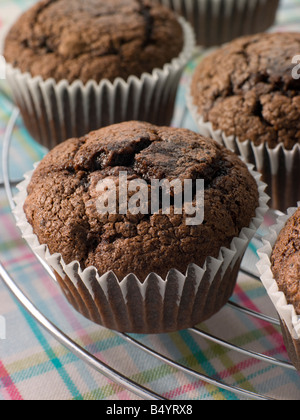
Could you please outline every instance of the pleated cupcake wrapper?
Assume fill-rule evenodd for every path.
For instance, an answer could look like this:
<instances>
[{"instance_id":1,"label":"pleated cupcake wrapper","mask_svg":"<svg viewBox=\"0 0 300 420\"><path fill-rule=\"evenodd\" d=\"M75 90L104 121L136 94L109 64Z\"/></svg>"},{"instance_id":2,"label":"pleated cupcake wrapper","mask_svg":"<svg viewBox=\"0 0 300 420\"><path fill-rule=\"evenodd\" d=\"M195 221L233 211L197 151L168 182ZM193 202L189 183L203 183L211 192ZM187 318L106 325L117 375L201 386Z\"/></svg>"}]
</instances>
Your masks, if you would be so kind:
<instances>
[{"instance_id":1,"label":"pleated cupcake wrapper","mask_svg":"<svg viewBox=\"0 0 300 420\"><path fill-rule=\"evenodd\" d=\"M197 43L202 46L209 47L223 44L243 35L253 34L263 32L269 28L274 24L277 10L279 5L279 0L156 0L160 3L169 7L184 17L191 23L195 30Z\"/></svg>"},{"instance_id":2,"label":"pleated cupcake wrapper","mask_svg":"<svg viewBox=\"0 0 300 420\"><path fill-rule=\"evenodd\" d=\"M275 224L269 228L269 234L263 240L263 247L257 251L260 258L260 260L257 265L261 278L263 284L279 316L281 324L285 344L291 360L296 368L300 371L300 318L296 313L294 306L288 303L284 293L279 290L278 286L273 274L272 269L271 257L273 252L274 247L278 239L280 233L285 226L288 220L293 216L297 209L297 207L290 207L283 216L279 216ZM297 206L300 207L300 201Z\"/></svg>"},{"instance_id":3,"label":"pleated cupcake wrapper","mask_svg":"<svg viewBox=\"0 0 300 420\"><path fill-rule=\"evenodd\" d=\"M243 157L246 162L254 165L255 169L261 173L263 181L268 185L267 192L271 197L270 207L276 210L283 212L288 208L293 206L300 196L300 184L298 181L300 178L300 145L296 144L292 150L288 150L280 143L276 148L272 149L265 143L257 146L251 141L241 141L235 136L226 136L222 130L214 130L213 125L209 122L205 122L203 116L200 116L196 107L193 102L192 96L188 93L187 98L187 104L193 118L197 125L199 133L205 136L210 137L226 147L226 148Z\"/></svg>"},{"instance_id":4,"label":"pleated cupcake wrapper","mask_svg":"<svg viewBox=\"0 0 300 420\"><path fill-rule=\"evenodd\" d=\"M25 124L34 139L50 150L58 144L69 138L82 136L93 130L112 124L130 120L140 120L159 125L169 125L172 118L178 85L184 68L192 56L195 46L195 37L194 32L190 24L180 17L179 19L184 32L184 47L179 57L175 58L161 69L154 69L152 73L145 73L139 78L131 75L127 81L118 77L113 83L106 79L102 80L99 84L94 81L90 81L85 85L79 80L69 85L68 80L63 80L58 83L53 79L44 80L40 77L33 77L28 73L24 73L7 64L7 79L12 91L15 103L19 107Z\"/></svg>"},{"instance_id":5,"label":"pleated cupcake wrapper","mask_svg":"<svg viewBox=\"0 0 300 420\"><path fill-rule=\"evenodd\" d=\"M15 198L16 206L14 213L18 225L24 238L35 254L42 258L54 272L64 294L73 307L88 319L105 327L122 332L143 333L160 333L176 331L191 327L209 318L217 312L226 304L233 293L240 265L247 247L261 224L268 209L267 203L269 198L265 192L266 185L260 181L260 175L249 168L257 182L260 196L259 205L249 227L244 227L239 236L233 239L230 248L222 247L218 258L208 257L203 267L191 264L188 268L185 276L175 269L171 269L165 280L158 275L152 272L142 284L135 275L130 274L120 282L112 271L100 276L94 266L81 271L79 263L75 261L69 264L65 263L61 254L50 254L48 247L40 244L24 213L23 206L27 196L27 187L30 182L33 171L25 175L25 180L18 187L19 191Z\"/></svg>"}]
</instances>

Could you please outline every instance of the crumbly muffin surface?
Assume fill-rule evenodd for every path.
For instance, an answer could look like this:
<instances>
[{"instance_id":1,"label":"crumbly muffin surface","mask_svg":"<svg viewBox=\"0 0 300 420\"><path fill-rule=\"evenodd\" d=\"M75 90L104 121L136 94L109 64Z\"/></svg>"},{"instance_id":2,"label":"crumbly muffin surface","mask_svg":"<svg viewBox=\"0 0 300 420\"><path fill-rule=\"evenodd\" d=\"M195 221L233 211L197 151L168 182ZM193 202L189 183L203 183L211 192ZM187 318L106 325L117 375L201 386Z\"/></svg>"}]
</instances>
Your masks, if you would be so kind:
<instances>
[{"instance_id":1,"label":"crumbly muffin surface","mask_svg":"<svg viewBox=\"0 0 300 420\"><path fill-rule=\"evenodd\" d=\"M198 113L213 125L214 129L221 129L228 136L235 135L242 141L249 140L258 145L265 142L273 149L281 142L287 149L292 149L296 144L300 144L300 79L293 78L293 69L297 73L296 64L291 61L300 53L300 33L273 33L271 34L261 34L239 38L212 53L201 62L196 70L193 78L191 91L194 103L198 109Z\"/></svg>"},{"instance_id":2,"label":"crumbly muffin surface","mask_svg":"<svg viewBox=\"0 0 300 420\"><path fill-rule=\"evenodd\" d=\"M189 264L194 263L202 266L208 256L218 257L222 246L229 247L233 238L238 236L243 227L248 227L258 207L258 190L256 182L246 167L238 157L215 142L188 130L154 126L147 123L127 122L100 129L80 139L71 139L53 149L44 159L35 171L28 189L28 196L24 206L26 216L41 244L47 244L51 253L61 253L66 263L77 260L83 269L89 266L95 266L101 276L112 269L121 281L129 273L135 273L142 282L152 271L164 278L172 267L185 274ZM97 187L100 180L113 179L119 192L119 171L127 172L129 180L145 180L149 186L152 179L189 180L205 179L204 223L192 227L186 223L187 213L176 215L172 204L170 214L162 214L162 210L154 214L116 214L102 215L97 210L97 201L100 193Z\"/></svg>"},{"instance_id":3,"label":"crumbly muffin surface","mask_svg":"<svg viewBox=\"0 0 300 420\"><path fill-rule=\"evenodd\" d=\"M183 48L183 30L175 14L166 8L147 0L42 0L22 15L9 32L5 44L4 54L7 61L23 72L28 72L35 76L40 76L44 79L53 78L57 81L67 79L70 83L79 78L84 84L90 80L99 81L106 78L112 81L118 77L126 79L131 75L139 76L145 72L151 73L154 68L161 68L179 55Z\"/></svg>"},{"instance_id":4,"label":"crumbly muffin surface","mask_svg":"<svg viewBox=\"0 0 300 420\"><path fill-rule=\"evenodd\" d=\"M293 305L298 315L300 315L300 234L300 207L293 216L288 221L285 227L281 232L274 248L271 259L272 265L272 270L280 291L284 293L289 304Z\"/></svg>"}]
</instances>

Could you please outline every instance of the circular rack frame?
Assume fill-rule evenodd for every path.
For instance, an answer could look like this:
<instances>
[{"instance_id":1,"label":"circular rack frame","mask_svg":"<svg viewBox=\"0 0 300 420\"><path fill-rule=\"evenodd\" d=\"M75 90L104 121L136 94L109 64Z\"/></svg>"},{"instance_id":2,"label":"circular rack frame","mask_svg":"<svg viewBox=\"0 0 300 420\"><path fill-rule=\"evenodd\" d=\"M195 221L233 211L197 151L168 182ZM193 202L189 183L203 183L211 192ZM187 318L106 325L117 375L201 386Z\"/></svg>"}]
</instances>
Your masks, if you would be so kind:
<instances>
[{"instance_id":1,"label":"circular rack frame","mask_svg":"<svg viewBox=\"0 0 300 420\"><path fill-rule=\"evenodd\" d=\"M111 366L104 363L73 340L46 317L23 292L16 282L4 267L0 260L0 277L11 293L36 321L62 345L84 362L98 372L104 375L109 379L135 395L145 400L167 400L163 396L152 391L123 375ZM254 400L275 400L272 397L255 393L242 388L230 385L200 373L171 359L143 344L129 335L123 333L113 332L119 337L129 344L173 368L185 374L205 383L212 385L220 389L228 391L243 398ZM3 140L2 161L2 167L3 185L11 210L15 207L13 196L13 188L16 183L11 181L9 173L9 158L13 133L18 118L20 114L18 109L14 108L7 126ZM291 363L243 348L232 344L217 337L207 333L198 328L191 328L188 331L227 349L285 369L295 371L296 369ZM227 305L234 311L239 311L246 315L266 322L278 327L280 324L278 320L259 312L254 311L229 301ZM54 275L48 266L41 260L39 256L35 255L50 277L54 280ZM261 280L251 273L240 270L257 281Z\"/></svg>"}]
</instances>

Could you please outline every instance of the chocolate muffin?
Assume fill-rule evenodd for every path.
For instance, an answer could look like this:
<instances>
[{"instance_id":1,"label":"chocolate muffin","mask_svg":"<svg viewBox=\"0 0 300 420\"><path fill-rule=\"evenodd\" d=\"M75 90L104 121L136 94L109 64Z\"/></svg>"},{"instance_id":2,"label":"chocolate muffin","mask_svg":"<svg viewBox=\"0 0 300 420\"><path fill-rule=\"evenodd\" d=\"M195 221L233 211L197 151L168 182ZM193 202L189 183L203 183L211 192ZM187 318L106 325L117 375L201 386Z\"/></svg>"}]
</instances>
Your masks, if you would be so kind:
<instances>
[{"instance_id":1,"label":"chocolate muffin","mask_svg":"<svg viewBox=\"0 0 300 420\"><path fill-rule=\"evenodd\" d=\"M66 78L70 83L78 79L85 83L91 80L99 82L103 79L113 81L118 77L125 79L133 75L138 77L145 72L151 73L154 68L161 68L179 55L183 48L184 42L182 27L173 13L166 8L147 0L71 0L43 0L23 14L11 29L5 41L4 54L7 61L24 73L28 72L33 76L40 76L44 79L53 78L58 82Z\"/></svg>"},{"instance_id":2,"label":"chocolate muffin","mask_svg":"<svg viewBox=\"0 0 300 420\"><path fill-rule=\"evenodd\" d=\"M290 218L281 232L275 245L271 256L272 270L274 277L278 285L279 290L284 293L288 303L294 306L297 315L300 315L300 289L299 285L300 275L300 207Z\"/></svg>"},{"instance_id":3,"label":"chocolate muffin","mask_svg":"<svg viewBox=\"0 0 300 420\"><path fill-rule=\"evenodd\" d=\"M259 261L257 267L260 274L262 283L266 290L270 299L273 304L278 316L285 345L291 361L295 368L300 372L300 296L299 288L300 272L300 201L297 208L294 206L286 210L285 214L278 215L274 224L269 227L269 233L264 237L262 248L258 250Z\"/></svg>"},{"instance_id":4,"label":"chocolate muffin","mask_svg":"<svg viewBox=\"0 0 300 420\"><path fill-rule=\"evenodd\" d=\"M69 138L82 136L96 129L124 121L141 120L160 125L170 125L173 115L178 86L184 68L194 52L195 40L193 29L186 21L167 8L149 0L43 0L23 14L8 33L5 43L4 53L7 63L7 80L12 92L15 104L19 108L26 127L33 138L49 150Z\"/></svg>"},{"instance_id":5,"label":"chocolate muffin","mask_svg":"<svg viewBox=\"0 0 300 420\"><path fill-rule=\"evenodd\" d=\"M300 81L295 76L295 64L293 60L300 50L300 33L266 33L257 35L239 38L210 54L196 67L191 86L191 109L202 134L204 129L211 135L236 153L241 154L248 163L253 163L258 171L262 173L263 179L269 186L268 192L272 199L271 207L283 211L292 206L300 197L299 170L300 152Z\"/></svg>"},{"instance_id":6,"label":"chocolate muffin","mask_svg":"<svg viewBox=\"0 0 300 420\"><path fill-rule=\"evenodd\" d=\"M82 138L72 139L58 146L47 155L35 171L28 188L28 195L24 207L27 218L41 244L47 244L51 254L60 253L67 264L75 260L79 262L82 269L95 266L100 276L112 270L120 281L132 272L143 282L152 271L164 279L173 267L184 274L191 263L202 266L208 256L217 258L222 247L229 247L234 237L238 237L242 229L249 226L259 205L257 184L244 163L235 155L214 141L187 130L155 126L139 122L127 122L98 130ZM201 225L191 226L186 223L187 214L174 214L174 204L171 199L170 214L163 214L162 208L155 214L104 214L97 212L97 200L101 193L97 187L100 180L112 179L119 191L119 172L127 172L128 179L145 180L150 187L151 179L190 180L205 179L204 221Z\"/></svg>"},{"instance_id":7,"label":"chocolate muffin","mask_svg":"<svg viewBox=\"0 0 300 420\"><path fill-rule=\"evenodd\" d=\"M273 33L271 34L262 34L238 39L211 54L200 63L195 72L192 84L193 99L200 115L212 123L215 130L221 129L228 136L234 135L238 137L240 141L250 140L256 145L266 142L270 148L275 148L280 142L289 150L293 148L296 143L300 143L300 81L293 79L292 71L295 66L292 62L293 57L300 52L300 33Z\"/></svg>"}]
</instances>

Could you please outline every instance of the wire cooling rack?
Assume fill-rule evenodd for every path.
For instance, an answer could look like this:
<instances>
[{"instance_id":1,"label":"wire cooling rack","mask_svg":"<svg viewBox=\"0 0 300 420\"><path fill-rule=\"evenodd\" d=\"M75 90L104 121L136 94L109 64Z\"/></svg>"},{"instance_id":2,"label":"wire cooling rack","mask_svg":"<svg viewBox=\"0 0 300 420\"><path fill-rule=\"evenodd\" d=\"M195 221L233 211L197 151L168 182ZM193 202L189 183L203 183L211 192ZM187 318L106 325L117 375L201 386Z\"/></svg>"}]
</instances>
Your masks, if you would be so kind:
<instances>
[{"instance_id":1,"label":"wire cooling rack","mask_svg":"<svg viewBox=\"0 0 300 420\"><path fill-rule=\"evenodd\" d=\"M121 373L114 367L104 363L80 345L41 312L30 298L22 290L15 279L5 269L0 261L0 277L13 295L35 320L53 336L57 341L88 365L125 389L145 400L166 400L161 393L150 390ZM223 390L229 391L242 399L261 400L276 400L273 396L255 393L241 387L231 385L221 380L202 374L190 367L177 362L151 347L146 345L142 341L127 334L112 332L133 348L134 348L147 354L148 358L153 358L195 379ZM268 365L282 368L288 377L289 373L296 370L289 361L271 357L259 352L235 345L219 337L206 332L199 327L188 329L189 333L193 334L197 337L213 343L221 348L255 359ZM11 209L14 209L13 190L16 183L11 180L9 168L9 159L13 134L19 114L19 109L14 109L7 127L3 141L2 160L3 184ZM280 326L278 319L250 309L229 300L227 307L235 314L240 312L244 316L257 319L270 324L276 328ZM37 255L36 257L50 277L54 279L53 273ZM255 281L259 281L258 277L247 270L241 268L241 274L246 274Z\"/></svg>"}]
</instances>

